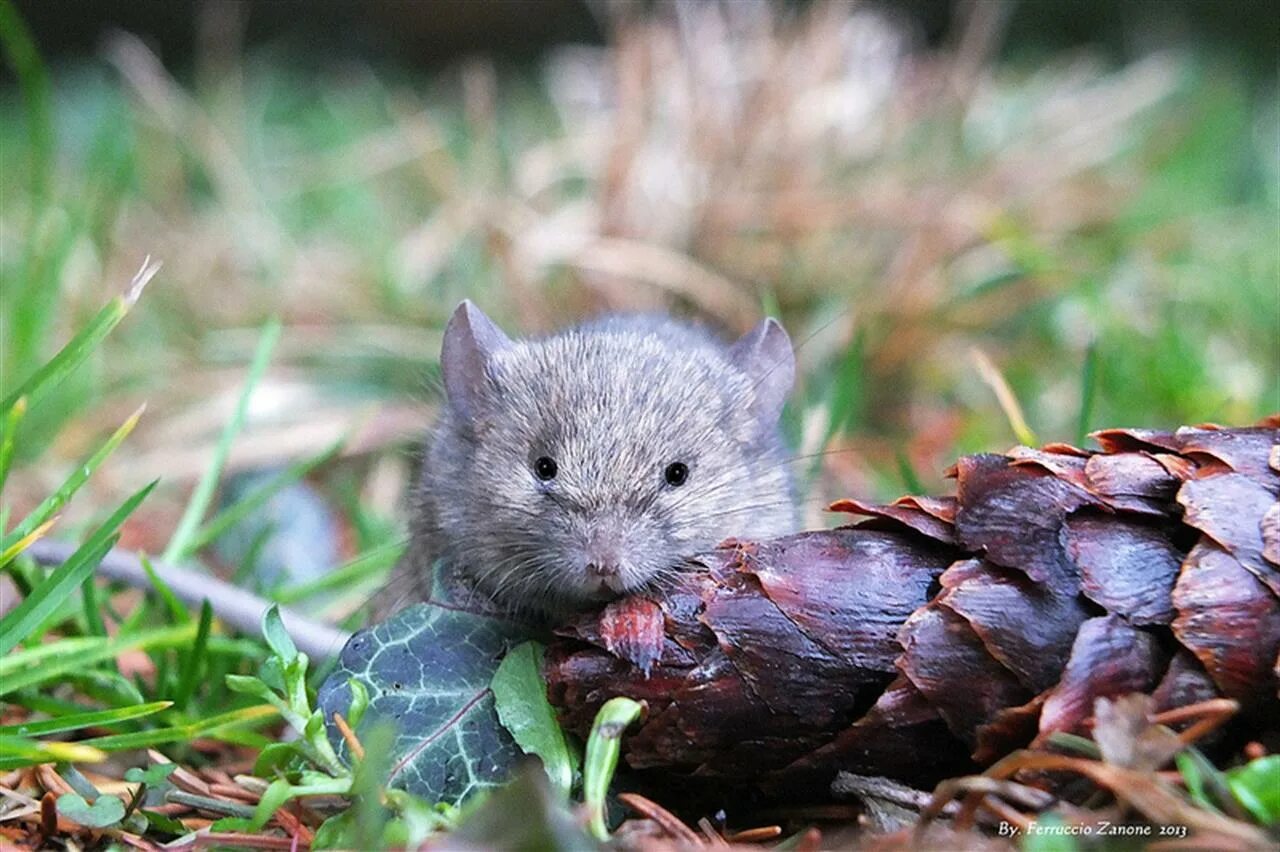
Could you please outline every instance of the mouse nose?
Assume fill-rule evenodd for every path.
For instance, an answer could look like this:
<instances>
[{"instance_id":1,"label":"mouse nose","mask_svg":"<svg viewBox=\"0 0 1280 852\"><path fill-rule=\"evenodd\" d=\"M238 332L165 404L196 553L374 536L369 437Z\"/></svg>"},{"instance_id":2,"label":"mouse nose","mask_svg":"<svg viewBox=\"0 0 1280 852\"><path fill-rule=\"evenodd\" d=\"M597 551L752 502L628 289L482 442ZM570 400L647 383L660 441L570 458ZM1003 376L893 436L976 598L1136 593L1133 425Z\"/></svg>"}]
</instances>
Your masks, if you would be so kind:
<instances>
[{"instance_id":1,"label":"mouse nose","mask_svg":"<svg viewBox=\"0 0 1280 852\"><path fill-rule=\"evenodd\" d=\"M586 563L586 570L589 575L602 579L609 579L617 577L620 569L616 561L608 561L599 560Z\"/></svg>"},{"instance_id":2,"label":"mouse nose","mask_svg":"<svg viewBox=\"0 0 1280 852\"><path fill-rule=\"evenodd\" d=\"M620 576L622 559L618 544L608 530L597 530L588 540L583 554L586 574L591 577L606 581Z\"/></svg>"}]
</instances>

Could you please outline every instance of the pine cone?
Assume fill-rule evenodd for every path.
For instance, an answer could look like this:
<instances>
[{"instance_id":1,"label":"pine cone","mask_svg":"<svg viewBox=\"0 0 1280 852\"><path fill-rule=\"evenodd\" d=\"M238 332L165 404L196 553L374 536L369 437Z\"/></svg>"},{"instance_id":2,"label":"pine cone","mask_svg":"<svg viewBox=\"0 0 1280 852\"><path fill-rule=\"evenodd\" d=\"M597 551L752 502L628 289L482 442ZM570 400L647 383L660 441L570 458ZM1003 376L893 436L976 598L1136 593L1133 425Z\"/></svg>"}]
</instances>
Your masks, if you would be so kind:
<instances>
[{"instance_id":1,"label":"pine cone","mask_svg":"<svg viewBox=\"0 0 1280 852\"><path fill-rule=\"evenodd\" d=\"M1096 698L1139 692L1151 694L1159 711L1225 695L1241 703L1241 724L1259 729L1275 724L1280 663L1280 416L1252 428L1115 429L1096 433L1100 453L1058 444L962 458L952 471L958 485L955 497L901 499L886 507L841 500L831 508L867 518L850 526L758 543L726 543L662 596L627 598L562 630L546 655L549 693L568 728L585 735L600 704L617 694L647 701L648 716L623 744L628 764L792 790L827 784L839 769L924 784L968 771L1057 732L1084 732Z\"/></svg>"}]
</instances>

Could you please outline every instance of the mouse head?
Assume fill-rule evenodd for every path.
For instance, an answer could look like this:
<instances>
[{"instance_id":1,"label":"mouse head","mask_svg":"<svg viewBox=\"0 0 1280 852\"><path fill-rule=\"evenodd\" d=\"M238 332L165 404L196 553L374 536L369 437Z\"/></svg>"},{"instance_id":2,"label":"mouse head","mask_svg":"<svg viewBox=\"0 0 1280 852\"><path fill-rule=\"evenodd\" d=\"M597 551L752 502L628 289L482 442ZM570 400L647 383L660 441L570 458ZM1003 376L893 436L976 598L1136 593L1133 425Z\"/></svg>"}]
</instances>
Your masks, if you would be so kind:
<instances>
[{"instance_id":1,"label":"mouse head","mask_svg":"<svg viewBox=\"0 0 1280 852\"><path fill-rule=\"evenodd\" d=\"M796 370L790 342L780 324L768 318L728 348L694 328L654 317L614 317L542 339L513 341L468 300L457 308L445 331L441 364L448 404L434 470L426 472L446 550L485 591L508 605L553 611L617 596L674 574L686 558L729 537L768 537L789 531L795 521L789 479L780 453L777 423Z\"/></svg>"}]
</instances>

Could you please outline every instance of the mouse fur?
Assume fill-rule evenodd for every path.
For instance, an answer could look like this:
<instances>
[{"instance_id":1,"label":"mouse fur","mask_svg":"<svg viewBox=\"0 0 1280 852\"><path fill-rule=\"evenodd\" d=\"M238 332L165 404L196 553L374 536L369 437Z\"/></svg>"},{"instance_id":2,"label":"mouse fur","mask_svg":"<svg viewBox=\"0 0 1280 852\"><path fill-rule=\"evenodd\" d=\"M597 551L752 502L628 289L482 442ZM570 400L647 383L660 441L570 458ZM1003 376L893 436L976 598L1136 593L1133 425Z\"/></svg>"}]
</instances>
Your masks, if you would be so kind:
<instances>
[{"instance_id":1,"label":"mouse fur","mask_svg":"<svg viewBox=\"0 0 1280 852\"><path fill-rule=\"evenodd\" d=\"M778 418L794 381L795 365L790 339L779 323L768 318L731 346L694 325L655 315L610 315L541 338L511 339L470 301L462 302L446 327L440 361L447 399L428 440L413 503L410 544L387 591L393 606L430 597L431 566L442 557L453 578L504 611L552 617L664 582L680 570L689 558L727 538L767 539L795 531L798 515Z\"/></svg>"}]
</instances>

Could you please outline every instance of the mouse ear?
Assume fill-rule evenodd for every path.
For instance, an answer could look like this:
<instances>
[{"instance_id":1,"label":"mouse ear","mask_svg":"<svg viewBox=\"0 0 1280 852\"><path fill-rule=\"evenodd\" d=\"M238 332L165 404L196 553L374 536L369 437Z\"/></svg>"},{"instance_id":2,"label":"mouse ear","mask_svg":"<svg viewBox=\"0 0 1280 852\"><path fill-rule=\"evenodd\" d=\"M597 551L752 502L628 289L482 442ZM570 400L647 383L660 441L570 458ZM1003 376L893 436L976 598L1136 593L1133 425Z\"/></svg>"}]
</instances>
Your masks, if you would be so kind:
<instances>
[{"instance_id":1,"label":"mouse ear","mask_svg":"<svg viewBox=\"0 0 1280 852\"><path fill-rule=\"evenodd\" d=\"M771 427L776 424L795 380L795 360L789 336L780 324L773 318L767 318L731 346L729 358L751 381L754 393L752 410L759 422Z\"/></svg>"},{"instance_id":2,"label":"mouse ear","mask_svg":"<svg viewBox=\"0 0 1280 852\"><path fill-rule=\"evenodd\" d=\"M492 356L497 351L511 344L510 340L471 300L464 300L455 310L445 329L440 360L444 384L449 402L462 419L469 422L476 416L483 388L487 380L487 369Z\"/></svg>"}]
</instances>

